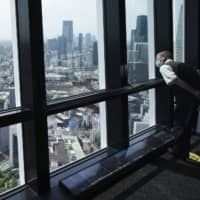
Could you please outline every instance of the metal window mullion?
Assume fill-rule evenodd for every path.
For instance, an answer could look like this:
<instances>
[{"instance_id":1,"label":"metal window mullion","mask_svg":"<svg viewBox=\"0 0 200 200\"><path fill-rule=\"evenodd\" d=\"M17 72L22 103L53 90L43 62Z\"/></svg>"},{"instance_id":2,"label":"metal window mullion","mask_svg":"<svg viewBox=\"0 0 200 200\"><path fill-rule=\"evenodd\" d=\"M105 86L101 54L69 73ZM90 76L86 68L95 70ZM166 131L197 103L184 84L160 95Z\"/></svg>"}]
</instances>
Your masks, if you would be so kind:
<instances>
[{"instance_id":1,"label":"metal window mullion","mask_svg":"<svg viewBox=\"0 0 200 200\"><path fill-rule=\"evenodd\" d=\"M200 66L200 57L199 59L200 51L200 37L199 39L200 33L200 1L198 0L185 0L185 62L191 64L195 66Z\"/></svg>"},{"instance_id":2,"label":"metal window mullion","mask_svg":"<svg viewBox=\"0 0 200 200\"><path fill-rule=\"evenodd\" d=\"M173 38L172 7L172 0L154 0L154 10L155 38L155 51L156 53L160 51L167 50L171 51L173 54ZM172 126L173 122L173 100L171 90L167 87L164 87L156 89L156 124L161 125L168 125ZM156 75L157 79L162 77L157 69Z\"/></svg>"},{"instance_id":3,"label":"metal window mullion","mask_svg":"<svg viewBox=\"0 0 200 200\"><path fill-rule=\"evenodd\" d=\"M29 0L29 12L30 34L31 56L32 75L33 81L33 97L34 101L33 102L34 120L36 140L36 152L38 183L38 189L39 193L44 193L50 190L49 164L48 140L47 120L46 111L46 97L45 74L44 58L43 45L43 38L42 19L42 15L41 0Z\"/></svg>"},{"instance_id":4,"label":"metal window mullion","mask_svg":"<svg viewBox=\"0 0 200 200\"><path fill-rule=\"evenodd\" d=\"M125 0L104 0L104 20L105 42L105 47L106 69L106 89L115 89L120 88L127 85L126 62L126 34L125 11ZM107 129L108 146L116 148L120 148L127 147L129 144L128 118L128 99L127 95L121 95L113 99L107 100Z\"/></svg>"},{"instance_id":5,"label":"metal window mullion","mask_svg":"<svg viewBox=\"0 0 200 200\"><path fill-rule=\"evenodd\" d=\"M24 146L25 156L26 182L28 183L34 179L36 179L39 193L44 193L50 190L49 171L49 164L48 141L47 125L46 110L46 101L45 78L45 72L43 56L43 41L41 0L21 0L17 2L18 33L19 58L20 62L21 92L22 106L27 107L31 109L33 118L31 121L23 123Z\"/></svg>"}]
</instances>

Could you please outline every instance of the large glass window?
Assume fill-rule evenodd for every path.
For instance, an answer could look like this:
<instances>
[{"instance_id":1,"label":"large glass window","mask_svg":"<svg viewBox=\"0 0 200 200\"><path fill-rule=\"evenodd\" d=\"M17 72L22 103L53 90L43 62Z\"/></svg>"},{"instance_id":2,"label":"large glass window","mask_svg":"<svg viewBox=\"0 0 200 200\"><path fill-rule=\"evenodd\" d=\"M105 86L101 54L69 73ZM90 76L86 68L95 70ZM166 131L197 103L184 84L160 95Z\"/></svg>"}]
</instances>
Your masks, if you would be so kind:
<instances>
[{"instance_id":1,"label":"large glass window","mask_svg":"<svg viewBox=\"0 0 200 200\"><path fill-rule=\"evenodd\" d=\"M134 83L148 80L150 78L155 78L154 59L155 55L154 54L154 35L153 12L153 0L139 0L141 1L133 0L126 0L126 17L127 17L126 21L127 27L126 25L127 33L127 47L128 79L129 83L133 84Z\"/></svg>"},{"instance_id":2,"label":"large glass window","mask_svg":"<svg viewBox=\"0 0 200 200\"><path fill-rule=\"evenodd\" d=\"M185 26L185 21L184 0L173 0L173 34L174 52L174 59L179 62L184 62L185 58L184 57L185 54L184 47Z\"/></svg>"},{"instance_id":3,"label":"large glass window","mask_svg":"<svg viewBox=\"0 0 200 200\"><path fill-rule=\"evenodd\" d=\"M154 25L153 0L139 0L141 1L133 0L126 0L126 14L127 44L128 83L132 84L148 80L155 77L155 69L154 60L155 54L154 49ZM155 124L155 97L154 90L146 91L131 95L128 97L129 105L129 125L130 135L135 134Z\"/></svg>"},{"instance_id":4,"label":"large glass window","mask_svg":"<svg viewBox=\"0 0 200 200\"><path fill-rule=\"evenodd\" d=\"M44 36L44 44L45 48L44 55L46 70L46 80L47 98L50 100L93 91L105 88L104 75L103 29L102 0L67 0L69 1L62 0L52 1L46 0L42 0Z\"/></svg>"},{"instance_id":5,"label":"large glass window","mask_svg":"<svg viewBox=\"0 0 200 200\"><path fill-rule=\"evenodd\" d=\"M0 128L0 194L16 187L20 185L24 184L24 172L22 146L23 146L21 138L21 126L22 125L19 124L10 126Z\"/></svg>"},{"instance_id":6,"label":"large glass window","mask_svg":"<svg viewBox=\"0 0 200 200\"><path fill-rule=\"evenodd\" d=\"M49 116L48 119L48 130L49 142L50 164L50 169L55 170L64 165L71 163L95 152L106 147L107 145L106 132L105 107L105 103L101 103L75 109Z\"/></svg>"},{"instance_id":7,"label":"large glass window","mask_svg":"<svg viewBox=\"0 0 200 200\"><path fill-rule=\"evenodd\" d=\"M16 25L15 8L14 1L4 0L1 1L0 10L0 25L1 29L0 34L0 110L12 108L20 105L19 83L18 72L18 58L17 52Z\"/></svg>"},{"instance_id":8,"label":"large glass window","mask_svg":"<svg viewBox=\"0 0 200 200\"><path fill-rule=\"evenodd\" d=\"M155 92L153 88L152 90L140 92L136 94L131 95L130 94L128 98L129 112L129 136L134 135L142 131L155 125L155 103L153 102L155 94Z\"/></svg>"},{"instance_id":9,"label":"large glass window","mask_svg":"<svg viewBox=\"0 0 200 200\"><path fill-rule=\"evenodd\" d=\"M0 34L0 111L3 110L13 108L21 105L20 100L18 61L17 35L16 26L16 22L15 1L2 0L0 7L0 25L1 29ZM22 133L21 124L14 125L0 128L0 194L12 189L20 185L24 184L24 165L23 152Z\"/></svg>"}]
</instances>

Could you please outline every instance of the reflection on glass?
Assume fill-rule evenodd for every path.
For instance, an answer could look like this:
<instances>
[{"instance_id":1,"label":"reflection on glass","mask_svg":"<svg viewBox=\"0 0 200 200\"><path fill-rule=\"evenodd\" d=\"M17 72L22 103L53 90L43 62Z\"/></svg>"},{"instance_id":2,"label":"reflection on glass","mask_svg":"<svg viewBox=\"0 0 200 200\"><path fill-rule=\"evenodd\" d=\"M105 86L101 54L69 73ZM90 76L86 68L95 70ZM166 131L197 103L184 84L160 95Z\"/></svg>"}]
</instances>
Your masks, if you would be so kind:
<instances>
[{"instance_id":1,"label":"reflection on glass","mask_svg":"<svg viewBox=\"0 0 200 200\"><path fill-rule=\"evenodd\" d=\"M5 109L12 108L16 106L16 105L19 106L20 102L19 103L18 78L18 71L17 73L18 64L17 57L16 34L15 17L13 1L2 0L1 2L0 9L0 25L1 29L0 36L0 110ZM16 100L16 96L18 97Z\"/></svg>"},{"instance_id":2,"label":"reflection on glass","mask_svg":"<svg viewBox=\"0 0 200 200\"><path fill-rule=\"evenodd\" d=\"M46 70L46 79L47 99L49 100L90 92L96 90L105 88L104 81L104 58L102 49L103 41L103 31L101 7L101 0L77 0L58 0L56 1L42 0L43 15L44 37L45 41L44 42L45 48L44 55Z\"/></svg>"},{"instance_id":3,"label":"reflection on glass","mask_svg":"<svg viewBox=\"0 0 200 200\"><path fill-rule=\"evenodd\" d=\"M153 43L154 43L153 22L153 4L152 0L142 0L138 2L137 0L126 0L126 10L127 16L126 21L127 27L126 25L127 33L127 47L128 79L129 83L133 84L134 83L148 80L150 78L154 78L154 49Z\"/></svg>"},{"instance_id":4,"label":"reflection on glass","mask_svg":"<svg viewBox=\"0 0 200 200\"><path fill-rule=\"evenodd\" d=\"M185 55L184 47L184 43L185 27L184 20L185 22L184 13L184 0L173 0L173 22L174 20L173 26L174 34L173 32L174 38L174 59L179 62L184 62L184 53Z\"/></svg>"},{"instance_id":5,"label":"reflection on glass","mask_svg":"<svg viewBox=\"0 0 200 200\"><path fill-rule=\"evenodd\" d=\"M12 189L22 184L24 184L24 176L22 152L21 131L21 126L19 125L14 125L6 127L0 128L0 193L2 193Z\"/></svg>"},{"instance_id":6,"label":"reflection on glass","mask_svg":"<svg viewBox=\"0 0 200 200\"><path fill-rule=\"evenodd\" d=\"M64 165L69 164L101 149L106 147L106 136L105 113L104 109L105 107L104 103L101 103L79 108L54 115L48 117L48 132L49 142L50 164L50 169L54 170Z\"/></svg>"},{"instance_id":7,"label":"reflection on glass","mask_svg":"<svg viewBox=\"0 0 200 200\"><path fill-rule=\"evenodd\" d=\"M128 97L129 113L129 135L134 135L138 133L155 125L155 102L151 101L154 99L155 93L154 95L154 90L149 90L151 91L145 91L135 94L131 95Z\"/></svg>"},{"instance_id":8,"label":"reflection on glass","mask_svg":"<svg viewBox=\"0 0 200 200\"><path fill-rule=\"evenodd\" d=\"M127 44L128 82L132 84L148 80L155 77L154 56L155 58L154 45L154 15L153 11L154 9L153 4L153 0L139 0L141 1L133 0L126 0L126 14ZM129 101L129 127L130 135L136 134L154 125L155 123L155 98L154 91L146 91L136 94L130 95L128 99Z\"/></svg>"}]
</instances>

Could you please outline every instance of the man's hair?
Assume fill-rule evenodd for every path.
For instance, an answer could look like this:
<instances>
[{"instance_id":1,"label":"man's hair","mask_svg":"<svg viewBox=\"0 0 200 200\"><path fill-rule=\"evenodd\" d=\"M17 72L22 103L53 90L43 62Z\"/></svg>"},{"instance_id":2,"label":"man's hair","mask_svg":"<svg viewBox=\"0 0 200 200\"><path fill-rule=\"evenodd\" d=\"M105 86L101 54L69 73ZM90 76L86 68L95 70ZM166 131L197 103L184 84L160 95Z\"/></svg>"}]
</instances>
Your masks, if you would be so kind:
<instances>
[{"instance_id":1,"label":"man's hair","mask_svg":"<svg viewBox=\"0 0 200 200\"><path fill-rule=\"evenodd\" d=\"M166 50L164 51L160 51L162 52L157 53L157 55L167 58L172 59L172 53L170 51Z\"/></svg>"}]
</instances>

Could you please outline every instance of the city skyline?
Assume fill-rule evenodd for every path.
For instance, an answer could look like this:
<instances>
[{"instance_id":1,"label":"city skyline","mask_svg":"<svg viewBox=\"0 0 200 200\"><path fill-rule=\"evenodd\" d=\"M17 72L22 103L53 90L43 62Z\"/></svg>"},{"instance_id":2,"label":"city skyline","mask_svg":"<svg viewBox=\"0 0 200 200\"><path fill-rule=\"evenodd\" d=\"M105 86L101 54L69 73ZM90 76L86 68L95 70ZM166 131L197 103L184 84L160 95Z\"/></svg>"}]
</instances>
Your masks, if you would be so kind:
<instances>
[{"instance_id":1,"label":"city skyline","mask_svg":"<svg viewBox=\"0 0 200 200\"><path fill-rule=\"evenodd\" d=\"M102 74L106 73L102 60L103 60L101 45L97 35L98 26L100 22L97 18L97 2L102 0L84 0L84 8L82 0L60 0L56 1L50 0L42 0L43 6L44 40L45 81L47 102L53 100L105 89L100 83L106 78ZM107 145L106 108L105 102L80 107L60 113L48 116L47 121L50 172L80 159L106 147ZM128 37L132 37L132 44L127 48L128 66L128 75L129 83L134 83L143 81L149 79L149 71L151 67L149 63L148 22L149 12L147 8L150 0L139 0L142 2L137 6L136 0L126 1L131 3L127 7L127 33ZM16 98L15 94L19 93L15 83L16 75L14 72L15 64L15 52L12 48L17 44L12 44L12 28L11 17L7 17L10 13L10 0L0 7L0 26L5 27L0 34L0 110L4 110L16 107ZM0 174L4 174L3 183L0 187L0 193L7 190L24 183L24 179L22 133L21 125L8 126L0 129ZM154 104L155 93L149 90L134 94L128 95L129 121L129 134L133 135L155 124L154 115L155 115ZM2 41L10 41L9 43L3 42Z\"/></svg>"}]
</instances>

